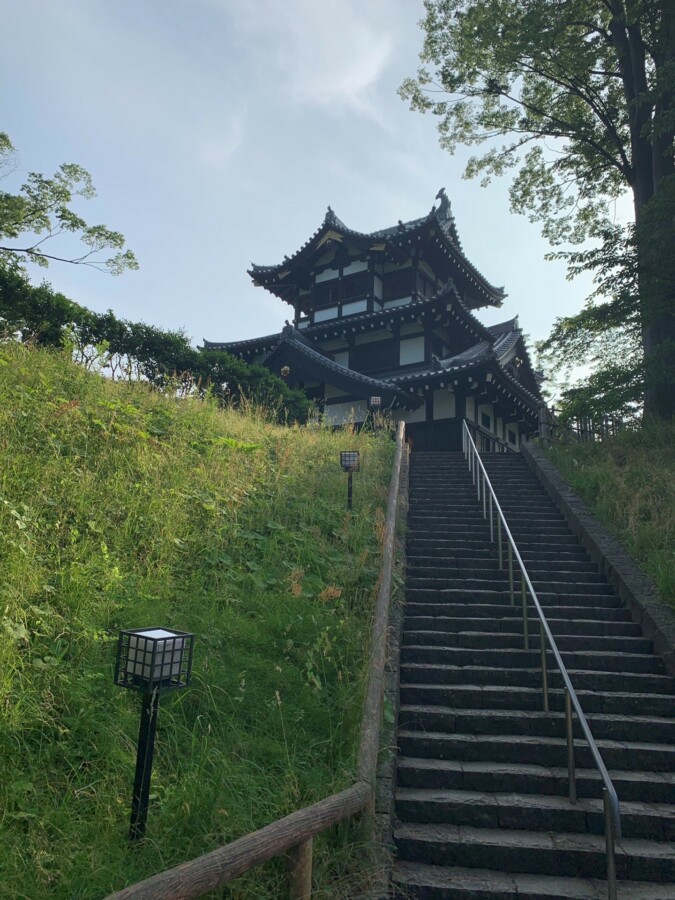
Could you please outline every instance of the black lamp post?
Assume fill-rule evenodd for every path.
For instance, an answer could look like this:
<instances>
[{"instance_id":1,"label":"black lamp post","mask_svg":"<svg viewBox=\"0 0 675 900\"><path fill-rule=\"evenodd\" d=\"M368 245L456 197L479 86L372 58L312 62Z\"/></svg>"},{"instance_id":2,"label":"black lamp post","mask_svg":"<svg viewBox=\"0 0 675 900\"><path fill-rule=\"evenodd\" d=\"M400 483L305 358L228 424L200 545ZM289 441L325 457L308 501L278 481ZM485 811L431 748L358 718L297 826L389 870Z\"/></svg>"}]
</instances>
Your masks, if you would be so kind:
<instances>
[{"instance_id":1,"label":"black lamp post","mask_svg":"<svg viewBox=\"0 0 675 900\"><path fill-rule=\"evenodd\" d=\"M119 636L115 672L115 683L119 686L138 690L143 694L134 786L133 790L129 841L141 840L145 833L159 698L161 693L187 686L191 676L194 634L163 628L145 628L133 630L121 631Z\"/></svg>"},{"instance_id":2,"label":"black lamp post","mask_svg":"<svg viewBox=\"0 0 675 900\"><path fill-rule=\"evenodd\" d=\"M340 451L340 463L343 471L348 474L348 483L347 508L352 510L352 477L354 472L359 470L360 466L359 455L359 451Z\"/></svg>"}]
</instances>

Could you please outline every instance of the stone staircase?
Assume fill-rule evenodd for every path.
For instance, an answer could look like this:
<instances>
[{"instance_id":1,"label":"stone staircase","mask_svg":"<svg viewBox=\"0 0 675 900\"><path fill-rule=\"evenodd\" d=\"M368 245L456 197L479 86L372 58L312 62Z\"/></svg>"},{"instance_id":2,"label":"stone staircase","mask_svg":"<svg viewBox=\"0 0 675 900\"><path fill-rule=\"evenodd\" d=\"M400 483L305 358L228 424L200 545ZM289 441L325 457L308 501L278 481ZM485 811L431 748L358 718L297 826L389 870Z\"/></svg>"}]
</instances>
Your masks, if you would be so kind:
<instances>
[{"instance_id":1,"label":"stone staircase","mask_svg":"<svg viewBox=\"0 0 675 900\"><path fill-rule=\"evenodd\" d=\"M601 898L607 895L602 784L577 725L575 745L578 803L569 803L562 683L549 653L550 713L542 712L538 619L531 608L529 651L524 649L519 593L511 607L507 576L498 569L496 553L462 454L414 453L411 461L407 548L406 609L401 657L393 896L400 898L548 898ZM675 899L675 681L665 674L663 664L570 531L565 522L519 454L485 454L483 460L621 801L623 837L616 841L616 860L620 897L635 900Z\"/></svg>"}]
</instances>

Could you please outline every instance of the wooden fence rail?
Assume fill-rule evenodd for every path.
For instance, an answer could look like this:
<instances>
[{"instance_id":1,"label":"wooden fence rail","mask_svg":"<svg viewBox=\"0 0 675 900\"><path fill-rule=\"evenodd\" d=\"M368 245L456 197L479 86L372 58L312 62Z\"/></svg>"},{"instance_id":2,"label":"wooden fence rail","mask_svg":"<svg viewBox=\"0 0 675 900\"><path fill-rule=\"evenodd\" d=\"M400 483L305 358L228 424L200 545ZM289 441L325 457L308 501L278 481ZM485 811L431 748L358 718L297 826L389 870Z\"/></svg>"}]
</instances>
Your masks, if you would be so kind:
<instances>
[{"instance_id":1,"label":"wooden fence rail","mask_svg":"<svg viewBox=\"0 0 675 900\"><path fill-rule=\"evenodd\" d=\"M395 539L401 469L405 444L405 425L400 421L396 436L396 451L388 495L382 564L372 631L368 686L364 706L358 762L358 780L350 787L321 801L299 810L231 843L109 895L108 900L190 900L220 887L253 868L283 853L290 851L291 875L289 895L292 900L308 900L311 896L312 842L314 835L373 806L380 728L382 716L384 673L395 551Z\"/></svg>"}]
</instances>

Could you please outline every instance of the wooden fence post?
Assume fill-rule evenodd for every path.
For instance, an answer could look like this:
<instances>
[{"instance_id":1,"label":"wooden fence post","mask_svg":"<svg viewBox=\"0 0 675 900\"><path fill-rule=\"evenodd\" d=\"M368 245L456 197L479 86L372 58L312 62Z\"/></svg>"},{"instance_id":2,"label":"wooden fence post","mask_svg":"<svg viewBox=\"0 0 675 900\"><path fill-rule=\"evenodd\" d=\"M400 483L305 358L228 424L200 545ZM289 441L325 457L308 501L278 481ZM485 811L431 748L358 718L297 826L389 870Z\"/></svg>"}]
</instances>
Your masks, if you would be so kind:
<instances>
[{"instance_id":1,"label":"wooden fence post","mask_svg":"<svg viewBox=\"0 0 675 900\"><path fill-rule=\"evenodd\" d=\"M289 896L290 900L311 900L312 884L313 837L311 837L302 843L295 846L289 851L290 863L290 887Z\"/></svg>"}]
</instances>

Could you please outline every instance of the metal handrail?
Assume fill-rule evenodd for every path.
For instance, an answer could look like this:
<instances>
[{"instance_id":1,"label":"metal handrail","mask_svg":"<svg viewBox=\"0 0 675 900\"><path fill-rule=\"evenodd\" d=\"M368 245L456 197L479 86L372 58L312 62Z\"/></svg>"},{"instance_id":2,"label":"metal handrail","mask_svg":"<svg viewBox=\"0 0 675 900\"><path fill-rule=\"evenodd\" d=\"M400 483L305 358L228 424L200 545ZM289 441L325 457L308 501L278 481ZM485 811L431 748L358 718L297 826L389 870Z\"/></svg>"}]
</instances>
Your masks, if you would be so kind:
<instances>
[{"instance_id":1,"label":"metal handrail","mask_svg":"<svg viewBox=\"0 0 675 900\"><path fill-rule=\"evenodd\" d=\"M471 430L485 438L501 448L498 452L511 453L518 452L516 448L510 445L504 440L500 438L495 434L477 422L470 421L465 419L464 422L471 432Z\"/></svg>"},{"instance_id":2,"label":"metal handrail","mask_svg":"<svg viewBox=\"0 0 675 900\"><path fill-rule=\"evenodd\" d=\"M477 497L483 503L483 517L487 518L489 505L490 529L490 540L494 542L494 514L496 510L497 538L500 569L504 569L502 528L506 536L508 544L508 567L511 605L515 605L513 566L514 557L520 569L524 644L525 650L529 650L529 638L527 596L529 592L540 622L540 644L543 704L544 711L549 712L548 681L546 650L547 641L562 678L565 688L565 712L568 764L569 798L571 803L576 803L577 799L572 716L572 708L576 714L580 725L603 783L603 797L607 866L608 900L616 900L617 894L615 855L615 839L621 837L621 822L618 796L603 761L537 596L466 422L463 421L463 453L467 459L473 482L477 487Z\"/></svg>"}]
</instances>

